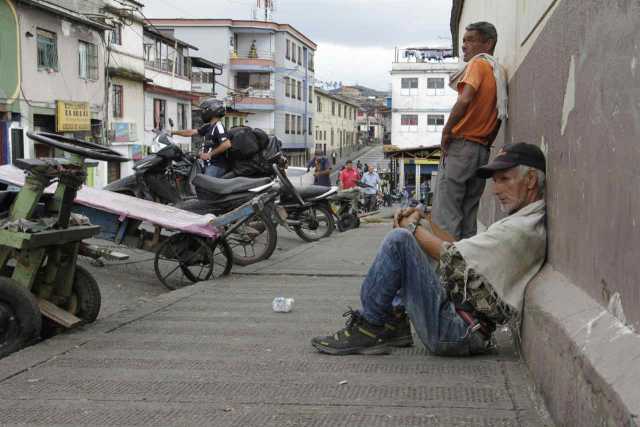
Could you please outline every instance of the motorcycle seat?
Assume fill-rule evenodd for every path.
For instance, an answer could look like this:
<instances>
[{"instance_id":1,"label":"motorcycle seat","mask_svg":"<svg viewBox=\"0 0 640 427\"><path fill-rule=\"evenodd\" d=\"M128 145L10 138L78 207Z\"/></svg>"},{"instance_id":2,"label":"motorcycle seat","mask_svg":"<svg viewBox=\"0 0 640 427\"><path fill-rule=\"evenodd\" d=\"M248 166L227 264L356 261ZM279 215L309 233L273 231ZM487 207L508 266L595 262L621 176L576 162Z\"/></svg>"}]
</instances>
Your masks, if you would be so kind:
<instances>
[{"instance_id":1,"label":"motorcycle seat","mask_svg":"<svg viewBox=\"0 0 640 427\"><path fill-rule=\"evenodd\" d=\"M331 187L322 186L316 185L307 185L309 186L296 187L297 192L299 193L303 200L313 199L311 198L317 197L331 190Z\"/></svg>"},{"instance_id":2,"label":"motorcycle seat","mask_svg":"<svg viewBox=\"0 0 640 427\"><path fill-rule=\"evenodd\" d=\"M201 189L214 194L225 195L242 192L245 192L251 189L271 183L271 178L253 178L239 177L228 179L215 178L202 174L197 174L193 180L193 184L197 189Z\"/></svg>"}]
</instances>

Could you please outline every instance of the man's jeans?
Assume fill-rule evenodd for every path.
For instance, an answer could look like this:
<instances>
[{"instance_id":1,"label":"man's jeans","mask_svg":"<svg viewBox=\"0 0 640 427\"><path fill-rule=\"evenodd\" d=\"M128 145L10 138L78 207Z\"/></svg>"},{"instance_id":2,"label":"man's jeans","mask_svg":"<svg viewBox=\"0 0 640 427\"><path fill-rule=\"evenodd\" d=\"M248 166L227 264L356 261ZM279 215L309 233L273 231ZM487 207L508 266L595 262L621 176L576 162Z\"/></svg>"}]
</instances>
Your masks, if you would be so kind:
<instances>
[{"instance_id":1,"label":"man's jeans","mask_svg":"<svg viewBox=\"0 0 640 427\"><path fill-rule=\"evenodd\" d=\"M207 165L205 169L205 174L208 176L219 178L223 176L226 172L225 168L215 165Z\"/></svg>"},{"instance_id":2,"label":"man's jeans","mask_svg":"<svg viewBox=\"0 0 640 427\"><path fill-rule=\"evenodd\" d=\"M372 324L381 325L390 320L394 299L399 296L419 338L433 354L458 356L482 353L485 348L484 340L478 333L468 334L468 326L456 312L453 303L448 300L445 289L441 286L438 275L434 270L429 259L417 243L413 235L406 229L401 228L392 230L385 238L361 288L362 315Z\"/></svg>"},{"instance_id":3,"label":"man's jeans","mask_svg":"<svg viewBox=\"0 0 640 427\"><path fill-rule=\"evenodd\" d=\"M437 178L437 186L433 203L432 218L435 223L457 239L462 239L474 236L477 231L477 214L480 200L487 180L476 177L476 172L478 168L487 164L490 156L490 151L488 147L472 141L461 139L454 139L449 145L446 157L442 157Z\"/></svg>"}]
</instances>

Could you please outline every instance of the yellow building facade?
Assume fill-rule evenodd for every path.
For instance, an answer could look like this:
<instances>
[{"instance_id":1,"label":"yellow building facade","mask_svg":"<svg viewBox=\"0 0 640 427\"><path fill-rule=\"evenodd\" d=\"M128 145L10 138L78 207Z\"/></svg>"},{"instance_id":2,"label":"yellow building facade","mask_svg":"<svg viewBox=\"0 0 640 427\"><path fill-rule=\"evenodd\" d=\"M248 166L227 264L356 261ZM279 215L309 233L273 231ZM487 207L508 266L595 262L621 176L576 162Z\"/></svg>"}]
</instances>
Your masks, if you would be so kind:
<instances>
[{"instance_id":1,"label":"yellow building facade","mask_svg":"<svg viewBox=\"0 0 640 427\"><path fill-rule=\"evenodd\" d=\"M358 107L355 103L317 88L316 87L314 94L315 95L313 136L316 149L321 149L325 155L330 156L335 152L338 159L346 156L355 150L357 142L357 129L356 120Z\"/></svg>"}]
</instances>

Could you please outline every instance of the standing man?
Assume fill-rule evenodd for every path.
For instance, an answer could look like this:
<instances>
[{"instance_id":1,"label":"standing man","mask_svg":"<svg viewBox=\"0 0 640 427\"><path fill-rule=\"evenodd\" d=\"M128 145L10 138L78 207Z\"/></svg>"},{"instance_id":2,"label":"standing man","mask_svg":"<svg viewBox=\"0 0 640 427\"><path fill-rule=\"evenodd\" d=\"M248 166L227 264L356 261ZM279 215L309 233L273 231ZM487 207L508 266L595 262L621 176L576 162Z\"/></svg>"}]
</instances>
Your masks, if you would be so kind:
<instances>
[{"instance_id":1,"label":"standing man","mask_svg":"<svg viewBox=\"0 0 640 427\"><path fill-rule=\"evenodd\" d=\"M311 167L315 167L314 178L314 185L317 185L329 187L331 186L330 177L332 166L331 161L327 157L323 155L323 151L320 149L316 149L314 158L311 159L308 165L307 170L308 172Z\"/></svg>"},{"instance_id":2,"label":"standing man","mask_svg":"<svg viewBox=\"0 0 640 427\"><path fill-rule=\"evenodd\" d=\"M221 121L224 116L226 111L222 101L214 99L207 99L200 106L202 119L205 124L197 129L189 129L172 131L170 135L177 135L185 137L190 137L197 134L204 137L205 141L201 152L199 156L205 163L205 175L219 178L225 174L228 168L228 161L225 153L231 146L231 142L228 138L226 131Z\"/></svg>"},{"instance_id":3,"label":"standing man","mask_svg":"<svg viewBox=\"0 0 640 427\"><path fill-rule=\"evenodd\" d=\"M378 174L374 171L374 167L371 165L368 166L368 171L363 174L361 181L368 186L362 188L365 195L365 211L370 211L374 209L377 197L380 187L380 178Z\"/></svg>"},{"instance_id":4,"label":"standing man","mask_svg":"<svg viewBox=\"0 0 640 427\"><path fill-rule=\"evenodd\" d=\"M497 32L495 27L487 22L476 22L467 26L462 45L463 57L467 64L464 69L452 76L450 86L459 93L442 133L441 145L443 153L441 161L433 209L433 221L457 240L472 237L477 232L477 213L480 199L486 182L475 175L477 169L487 164L490 154L490 148L500 128L501 122L507 119L507 98L505 73L492 55L497 42Z\"/></svg>"},{"instance_id":5,"label":"standing man","mask_svg":"<svg viewBox=\"0 0 640 427\"><path fill-rule=\"evenodd\" d=\"M347 160L345 168L341 171L340 176L340 190L347 190L356 187L356 183L359 179L359 175L356 169L354 169L353 164L351 160Z\"/></svg>"}]
</instances>

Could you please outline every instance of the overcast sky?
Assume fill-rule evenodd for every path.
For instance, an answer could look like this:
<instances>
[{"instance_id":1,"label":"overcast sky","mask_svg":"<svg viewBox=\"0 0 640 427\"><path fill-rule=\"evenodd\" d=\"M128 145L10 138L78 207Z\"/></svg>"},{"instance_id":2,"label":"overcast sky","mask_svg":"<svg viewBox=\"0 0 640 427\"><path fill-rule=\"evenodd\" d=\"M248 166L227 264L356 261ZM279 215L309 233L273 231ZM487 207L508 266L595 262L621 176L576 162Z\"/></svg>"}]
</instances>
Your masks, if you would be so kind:
<instances>
[{"instance_id":1,"label":"overcast sky","mask_svg":"<svg viewBox=\"0 0 640 427\"><path fill-rule=\"evenodd\" d=\"M380 90L388 90L390 86L390 70L394 55L394 48L421 45L450 46L449 19L451 0L275 0L274 22L291 24L318 44L316 59L316 78L325 81L341 81L345 84L360 84ZM145 4L144 13L148 18L222 18L245 19L250 18L257 0L142 0Z\"/></svg>"}]
</instances>

